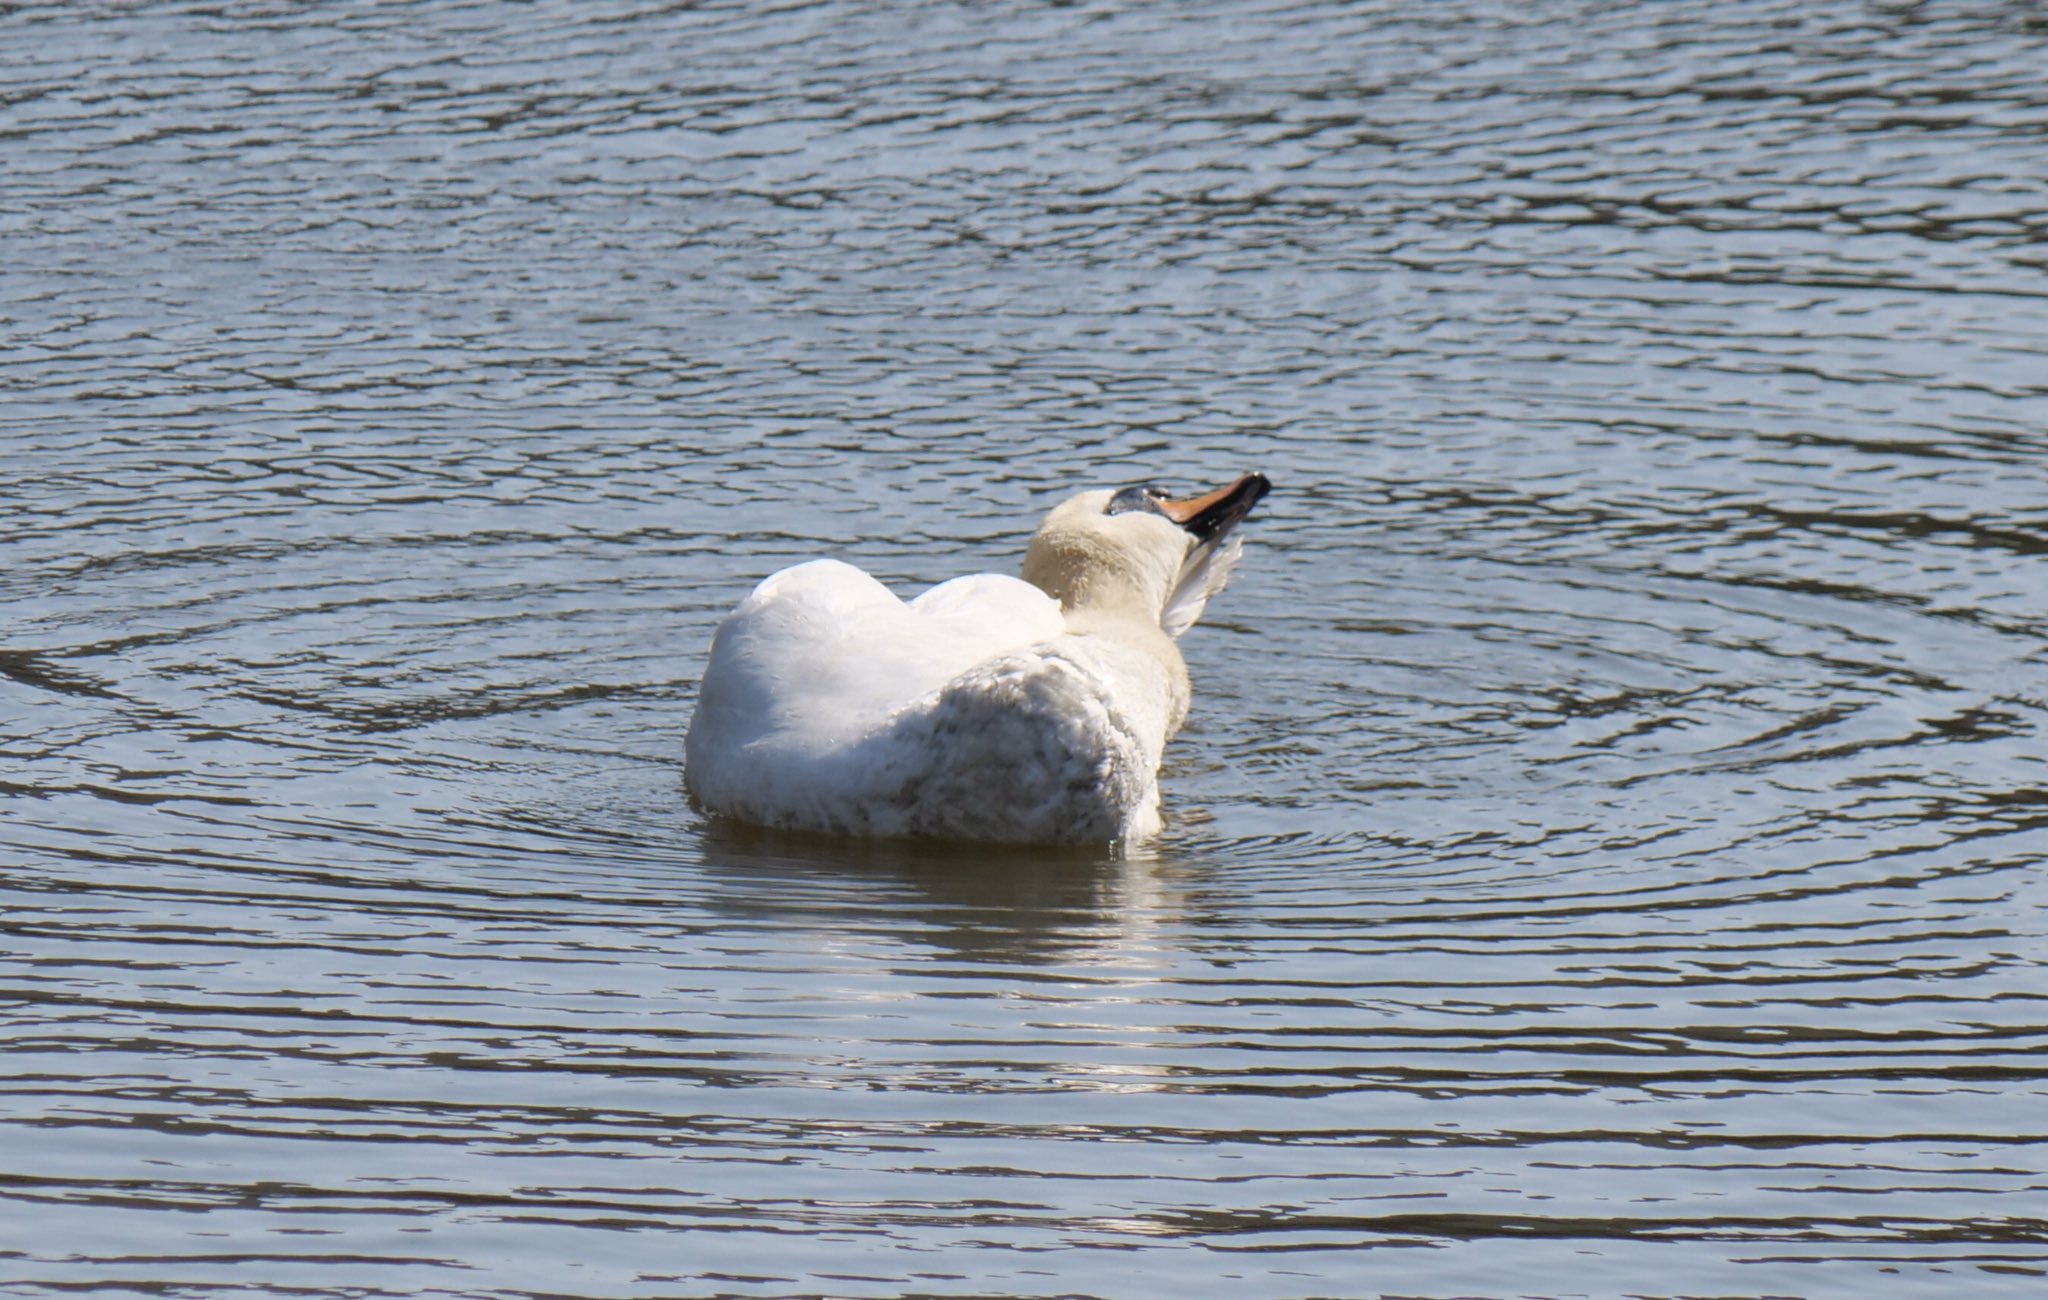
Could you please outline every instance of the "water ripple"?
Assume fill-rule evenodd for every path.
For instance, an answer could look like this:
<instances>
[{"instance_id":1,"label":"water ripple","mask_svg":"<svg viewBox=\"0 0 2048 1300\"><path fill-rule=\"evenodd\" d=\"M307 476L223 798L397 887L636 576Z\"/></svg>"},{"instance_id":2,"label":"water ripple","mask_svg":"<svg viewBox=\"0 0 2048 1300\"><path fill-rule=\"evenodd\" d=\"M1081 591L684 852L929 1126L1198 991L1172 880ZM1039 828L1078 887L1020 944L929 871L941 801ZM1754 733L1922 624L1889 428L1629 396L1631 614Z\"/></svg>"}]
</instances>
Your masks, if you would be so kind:
<instances>
[{"instance_id":1,"label":"water ripple","mask_svg":"<svg viewBox=\"0 0 2048 1300\"><path fill-rule=\"evenodd\" d=\"M2045 630L2047 27L2015 3L1291 4L712 7L544 0L519 11L441 0L419 5L20 5L0 13L0 133L9 160L0 273L0 1035L2 1287L14 1292L429 1295L1526 1293L1531 1286L1600 1293L2033 1295L2048 1270ZM1166 839L1129 856L847 844L706 825L682 798L679 745L709 630L758 577L793 560L839 553L906 587L1014 561L1034 515L1077 483L1211 480L1255 465L1275 479L1241 577L1188 642L1197 712L1168 759Z\"/></svg>"}]
</instances>

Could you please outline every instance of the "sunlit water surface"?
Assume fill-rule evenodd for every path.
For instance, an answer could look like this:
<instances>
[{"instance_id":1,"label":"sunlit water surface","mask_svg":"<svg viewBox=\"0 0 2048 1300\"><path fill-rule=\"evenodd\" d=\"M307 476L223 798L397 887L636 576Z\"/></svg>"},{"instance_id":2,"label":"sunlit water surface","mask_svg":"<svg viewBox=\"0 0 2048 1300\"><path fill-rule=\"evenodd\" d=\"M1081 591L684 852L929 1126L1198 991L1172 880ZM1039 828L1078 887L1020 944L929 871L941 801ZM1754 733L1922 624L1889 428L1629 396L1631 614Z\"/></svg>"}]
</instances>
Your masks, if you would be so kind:
<instances>
[{"instance_id":1,"label":"sunlit water surface","mask_svg":"<svg viewBox=\"0 0 2048 1300\"><path fill-rule=\"evenodd\" d=\"M2048 1270L2048 161L2048 21L2033 3L659 4L293 3L0 5L0 1289L20 1295L1595 1295L2041 1296ZM1147 852L1050 856L799 841L710 826L680 791L681 738L715 621L767 571L820 553L850 557L905 588L1015 561L1038 512L1083 485L1211 485L1250 467L1275 479L1238 581L1186 642L1198 704L1167 765L1169 833Z\"/></svg>"}]
</instances>

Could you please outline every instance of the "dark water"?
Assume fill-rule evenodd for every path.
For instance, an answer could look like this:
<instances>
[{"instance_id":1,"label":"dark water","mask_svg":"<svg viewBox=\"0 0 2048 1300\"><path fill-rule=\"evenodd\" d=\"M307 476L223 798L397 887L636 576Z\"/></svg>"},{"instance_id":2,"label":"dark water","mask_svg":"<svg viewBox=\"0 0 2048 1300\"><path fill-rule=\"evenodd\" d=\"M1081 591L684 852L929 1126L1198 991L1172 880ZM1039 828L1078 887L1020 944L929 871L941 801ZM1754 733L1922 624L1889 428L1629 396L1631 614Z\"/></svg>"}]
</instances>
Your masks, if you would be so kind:
<instances>
[{"instance_id":1,"label":"dark water","mask_svg":"<svg viewBox=\"0 0 2048 1300\"><path fill-rule=\"evenodd\" d=\"M0 4L0 1289L9 1294L650 1296L811 1294L2040 1296L2048 1253L2048 10L2031 3L527 4ZM794 559L838 553L906 586L1015 562L1037 512L1076 487L1160 480L1195 488L1255 466L1275 479L1239 580L1188 641L1197 713L1168 764L1168 836L1130 858L915 852L719 832L681 797L680 742L709 630L756 578Z\"/></svg>"}]
</instances>

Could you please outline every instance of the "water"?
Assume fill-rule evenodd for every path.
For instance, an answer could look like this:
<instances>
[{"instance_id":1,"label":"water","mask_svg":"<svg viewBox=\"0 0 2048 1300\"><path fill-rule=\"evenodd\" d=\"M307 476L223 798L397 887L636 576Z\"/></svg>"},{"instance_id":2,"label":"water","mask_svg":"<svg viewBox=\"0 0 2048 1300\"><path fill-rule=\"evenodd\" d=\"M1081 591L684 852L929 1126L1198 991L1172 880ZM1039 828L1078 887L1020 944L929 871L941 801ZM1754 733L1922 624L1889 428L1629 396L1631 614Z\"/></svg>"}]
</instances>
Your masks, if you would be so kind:
<instances>
[{"instance_id":1,"label":"water","mask_svg":"<svg viewBox=\"0 0 2048 1300\"><path fill-rule=\"evenodd\" d=\"M23 4L0 11L0 1191L0 1291L121 1295L2038 1295L2048 1272L2048 649L2048 23L2031 3L666 5ZM1167 768L1168 835L1131 856L968 853L780 838L708 826L680 792L681 739L710 629L757 578L794 559L839 553L905 587L1016 562L1037 513L1081 485L1215 484L1249 467L1273 476L1239 580L1187 641L1197 709Z\"/></svg>"}]
</instances>

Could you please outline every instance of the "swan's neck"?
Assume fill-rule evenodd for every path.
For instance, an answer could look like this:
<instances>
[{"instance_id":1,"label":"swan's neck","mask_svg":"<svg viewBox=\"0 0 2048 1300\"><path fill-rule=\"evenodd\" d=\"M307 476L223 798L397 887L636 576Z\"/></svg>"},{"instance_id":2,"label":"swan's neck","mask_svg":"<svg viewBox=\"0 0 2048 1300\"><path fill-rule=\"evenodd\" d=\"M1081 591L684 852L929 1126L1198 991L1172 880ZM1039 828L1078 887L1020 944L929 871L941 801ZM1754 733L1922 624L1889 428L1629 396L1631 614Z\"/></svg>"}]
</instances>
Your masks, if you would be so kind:
<instances>
[{"instance_id":1,"label":"swan's neck","mask_svg":"<svg viewBox=\"0 0 2048 1300\"><path fill-rule=\"evenodd\" d=\"M1185 544L1178 529L1164 519L1136 521L1117 534L1096 526L1101 504L1086 496L1057 509L1032 540L1021 571L1024 579L1060 602L1069 635L1084 638L1118 677L1118 692L1129 701L1145 700L1144 708L1164 728L1159 744L1179 729L1189 706L1189 684L1184 660L1174 639L1164 629L1160 619L1176 579Z\"/></svg>"},{"instance_id":2,"label":"swan's neck","mask_svg":"<svg viewBox=\"0 0 2048 1300\"><path fill-rule=\"evenodd\" d=\"M1181 728L1190 705L1191 689L1185 662L1177 643L1159 625L1155 618L1113 606L1071 609L1066 614L1067 635L1083 640L1096 650L1096 658L1113 669L1119 696L1134 706L1155 717L1162 729L1157 742L1161 746Z\"/></svg>"},{"instance_id":3,"label":"swan's neck","mask_svg":"<svg viewBox=\"0 0 2048 1300\"><path fill-rule=\"evenodd\" d=\"M1022 568L1023 579L1055 598L1070 615L1085 611L1105 617L1157 625L1177 576L1183 547L1178 531L1163 520L1154 521L1163 536L1145 539L1156 545L1132 545L1133 537L1117 536L1091 524L1098 522L1085 510L1080 520L1068 520L1073 502L1056 510L1030 542Z\"/></svg>"}]
</instances>

